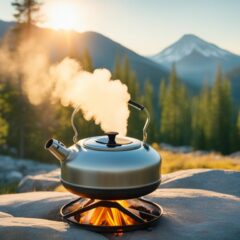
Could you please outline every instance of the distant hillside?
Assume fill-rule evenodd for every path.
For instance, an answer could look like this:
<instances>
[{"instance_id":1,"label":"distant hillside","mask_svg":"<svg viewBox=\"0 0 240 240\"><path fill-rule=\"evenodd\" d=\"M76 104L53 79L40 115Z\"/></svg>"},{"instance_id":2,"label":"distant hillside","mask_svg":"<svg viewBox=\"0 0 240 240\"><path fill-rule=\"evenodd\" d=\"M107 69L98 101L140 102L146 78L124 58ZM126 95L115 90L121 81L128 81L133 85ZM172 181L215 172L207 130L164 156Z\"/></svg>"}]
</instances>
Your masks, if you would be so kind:
<instances>
[{"instance_id":1,"label":"distant hillside","mask_svg":"<svg viewBox=\"0 0 240 240\"><path fill-rule=\"evenodd\" d=\"M223 71L226 72L240 65L240 56L237 55L223 49L196 36L191 34L187 34L171 45L159 53L151 57L151 59L160 64L168 68L171 68L172 64L176 64L177 71L180 77L186 81L194 85L198 86L202 86L205 81L212 83L213 81L216 69L217 66L221 66Z\"/></svg>"},{"instance_id":2,"label":"distant hillside","mask_svg":"<svg viewBox=\"0 0 240 240\"><path fill-rule=\"evenodd\" d=\"M134 52L120 44L101 34L94 32L86 32L82 33L74 32L65 32L52 30L50 29L36 28L34 35L38 40L39 44L43 44L49 51L50 55L52 59L60 59L66 56L70 53L77 56L84 52L87 48L90 53L95 68L106 68L112 70L114 66L117 54L122 60L127 56L131 65L132 70L136 73L137 78L141 86L143 86L145 81L148 79L152 82L154 89L158 89L159 83L162 78L166 78L168 72L165 68L149 59L138 54ZM6 31L12 24L6 22L0 21L1 31L0 37L2 37Z\"/></svg>"},{"instance_id":3,"label":"distant hillside","mask_svg":"<svg viewBox=\"0 0 240 240\"><path fill-rule=\"evenodd\" d=\"M80 52L85 49L89 49L91 55L93 59L94 65L96 67L105 67L109 69L113 69L117 55L123 58L127 56L130 62L132 68L135 72L140 83L142 86L146 79L150 79L152 82L154 87L158 86L161 79L167 75L167 71L161 66L150 60L146 58L141 56L120 44L98 33L94 32L85 32L76 37L75 48Z\"/></svg>"},{"instance_id":4,"label":"distant hillside","mask_svg":"<svg viewBox=\"0 0 240 240\"><path fill-rule=\"evenodd\" d=\"M0 20L0 37L4 36L4 34L16 23L12 22L8 22Z\"/></svg>"}]
</instances>

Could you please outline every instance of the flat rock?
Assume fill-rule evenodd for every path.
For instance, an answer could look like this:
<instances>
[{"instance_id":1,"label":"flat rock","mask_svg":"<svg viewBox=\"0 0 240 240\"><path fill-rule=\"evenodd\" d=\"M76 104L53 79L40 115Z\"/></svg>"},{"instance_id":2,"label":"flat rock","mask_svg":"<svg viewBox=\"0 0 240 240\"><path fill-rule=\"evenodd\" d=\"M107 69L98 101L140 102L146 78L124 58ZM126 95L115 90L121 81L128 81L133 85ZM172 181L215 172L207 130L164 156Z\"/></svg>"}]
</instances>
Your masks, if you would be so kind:
<instances>
[{"instance_id":1,"label":"flat rock","mask_svg":"<svg viewBox=\"0 0 240 240\"><path fill-rule=\"evenodd\" d=\"M195 189L202 189L222 193L234 195L240 197L240 172L235 171L223 170L198 169L197 169L190 170L184 170L171 173L163 175L162 183L159 188L174 188Z\"/></svg>"},{"instance_id":2,"label":"flat rock","mask_svg":"<svg viewBox=\"0 0 240 240\"><path fill-rule=\"evenodd\" d=\"M4 212L0 212L0 218L13 217L12 215Z\"/></svg>"},{"instance_id":3,"label":"flat rock","mask_svg":"<svg viewBox=\"0 0 240 240\"><path fill-rule=\"evenodd\" d=\"M61 239L68 240L91 239L98 240L106 240L105 236L91 232L83 230L79 230L78 228L72 226L70 227L67 223L61 222L42 219L30 218L10 217L8 218L0 219L0 233L1 239L12 240L18 239L31 240L51 240L57 240Z\"/></svg>"},{"instance_id":4,"label":"flat rock","mask_svg":"<svg viewBox=\"0 0 240 240\"><path fill-rule=\"evenodd\" d=\"M239 177L239 172L206 170L187 170L165 175L164 177L163 188L160 188L146 197L162 206L164 211L162 218L151 230L142 230L133 232L125 233L121 236L116 236L112 234L103 235L84 230L75 226L69 225L61 220L59 210L62 205L77 197L67 192L35 192L1 195L0 200L0 239L15 240L21 239L28 240L32 239L36 240L75 239L108 239L115 240L119 239L130 240L154 240L158 239L165 240L200 240L204 239L213 240L223 240L228 239L235 240L239 240L240 232L240 216ZM238 190L233 190L235 186Z\"/></svg>"},{"instance_id":5,"label":"flat rock","mask_svg":"<svg viewBox=\"0 0 240 240\"><path fill-rule=\"evenodd\" d=\"M39 218L51 220L62 220L59 214L59 210L62 205L69 201L76 196L72 195L67 192L28 192L30 193L12 194L1 195L0 200L0 212L8 213L16 217L35 218Z\"/></svg>"},{"instance_id":6,"label":"flat rock","mask_svg":"<svg viewBox=\"0 0 240 240\"><path fill-rule=\"evenodd\" d=\"M159 203L164 208L164 214L157 227L152 229L150 238L149 237L147 232L143 231L137 233L137 235L130 233L127 239L165 239L185 239L183 240L189 239L200 240L204 239L213 240L228 239L235 240L239 239L240 233L240 198L230 195L223 194L205 190L185 189L159 189L150 195L152 201Z\"/></svg>"},{"instance_id":7,"label":"flat rock","mask_svg":"<svg viewBox=\"0 0 240 240\"><path fill-rule=\"evenodd\" d=\"M240 235L240 198L230 195L205 190L185 189L158 189L147 197L147 198L161 205L164 209L164 213L158 224L153 227L151 231L145 230L125 233L120 238L113 235L103 235L83 230L83 229L68 225L60 220L58 211L61 205L68 202L75 197L69 193L45 192L40 192L6 195L1 196L0 211L11 215L0 219L0 236L4 239L19 239L19 236L24 236L24 239L32 239L36 240L41 239L49 240L56 239L113 239L140 240L161 239L165 240L184 239L192 239L196 240L201 239L214 239L218 240L225 239L238 240Z\"/></svg>"},{"instance_id":8,"label":"flat rock","mask_svg":"<svg viewBox=\"0 0 240 240\"><path fill-rule=\"evenodd\" d=\"M47 173L44 173L32 176L33 175L29 175L23 178L19 184L18 187L18 192L22 192L41 191L51 191L58 187L60 184L61 186L60 179L60 168L56 169Z\"/></svg>"}]
</instances>

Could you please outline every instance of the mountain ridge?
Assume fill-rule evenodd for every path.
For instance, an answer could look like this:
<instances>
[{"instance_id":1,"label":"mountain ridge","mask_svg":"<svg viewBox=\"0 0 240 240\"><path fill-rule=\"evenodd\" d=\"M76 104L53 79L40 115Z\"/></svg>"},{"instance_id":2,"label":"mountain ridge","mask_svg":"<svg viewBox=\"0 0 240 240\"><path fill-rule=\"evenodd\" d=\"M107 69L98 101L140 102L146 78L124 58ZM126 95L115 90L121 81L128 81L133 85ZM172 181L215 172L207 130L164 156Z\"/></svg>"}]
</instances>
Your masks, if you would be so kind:
<instances>
[{"instance_id":1,"label":"mountain ridge","mask_svg":"<svg viewBox=\"0 0 240 240\"><path fill-rule=\"evenodd\" d=\"M0 37L4 35L11 27L12 26L16 23L12 21L9 22L7 21L0 20Z\"/></svg>"},{"instance_id":2,"label":"mountain ridge","mask_svg":"<svg viewBox=\"0 0 240 240\"><path fill-rule=\"evenodd\" d=\"M236 54L221 48L215 44L209 42L204 40L197 36L192 34L185 34L179 39L175 42L158 53L150 57L150 59L164 66L170 70L173 64L176 66L177 72L180 78L182 78L185 82L190 83L198 87L202 86L207 80L211 86L215 77L216 68L220 66L225 74L226 73L238 66L240 66L240 56Z\"/></svg>"},{"instance_id":3,"label":"mountain ridge","mask_svg":"<svg viewBox=\"0 0 240 240\"><path fill-rule=\"evenodd\" d=\"M166 68L139 54L119 43L100 33L92 31L88 31L81 33L74 31L70 31L69 37L70 36L69 40L71 43L71 51L77 54L81 54L86 49L89 51L95 68L107 68L112 71L115 64L116 56L119 55L122 61L127 55L132 69L135 73L140 83L141 87L143 87L145 80L150 79L154 87L159 86L160 79L165 78L168 74ZM61 37L63 31L59 31L47 28L43 28L35 27L36 36L39 38L39 42L43 41L48 43L48 47L52 54L56 59L62 58L66 56L69 49L65 47L65 43L63 37ZM9 25L8 22L0 21L0 26ZM4 30L0 32L6 32L6 26L3 27ZM0 38L4 36L0 34Z\"/></svg>"},{"instance_id":4,"label":"mountain ridge","mask_svg":"<svg viewBox=\"0 0 240 240\"><path fill-rule=\"evenodd\" d=\"M106 68L113 71L117 55L120 56L120 60L124 60L125 56L128 57L131 67L136 74L139 83L142 89L146 80L149 79L153 85L155 98L161 79L167 78L171 67L174 63L176 65L177 73L181 80L187 84L191 89L198 89L207 82L212 85L214 78L217 66L222 66L223 73L227 73L240 65L240 56L223 49L212 43L208 42L193 34L185 34L175 42L154 56L149 57L145 57L104 35L100 33L92 31L88 31L81 33L75 31L71 31L71 51L80 55L86 48L89 51L95 68ZM66 42L62 40L63 31L59 31L47 28L43 28L35 27L39 37L44 32L48 34L49 42L49 50L57 60L67 56L69 49L65 48ZM4 35L9 28L15 23L13 22L0 21L0 38ZM161 58L159 61L159 54Z\"/></svg>"},{"instance_id":5,"label":"mountain ridge","mask_svg":"<svg viewBox=\"0 0 240 240\"><path fill-rule=\"evenodd\" d=\"M171 49L172 50L180 50L175 48L180 48L182 56L179 56L175 58L171 59L170 58L171 62L180 60L181 58L179 57L183 57L190 54L193 50L197 51L201 53L207 57L211 56L220 57L225 57L229 55L233 55L239 57L240 57L240 56L232 52L219 47L219 46L215 44L205 40L193 34L185 34L175 42L162 50L158 53L150 57L156 61L165 61L160 58L172 53ZM209 52L203 51L206 50L202 48L206 47L210 48L215 51Z\"/></svg>"}]
</instances>

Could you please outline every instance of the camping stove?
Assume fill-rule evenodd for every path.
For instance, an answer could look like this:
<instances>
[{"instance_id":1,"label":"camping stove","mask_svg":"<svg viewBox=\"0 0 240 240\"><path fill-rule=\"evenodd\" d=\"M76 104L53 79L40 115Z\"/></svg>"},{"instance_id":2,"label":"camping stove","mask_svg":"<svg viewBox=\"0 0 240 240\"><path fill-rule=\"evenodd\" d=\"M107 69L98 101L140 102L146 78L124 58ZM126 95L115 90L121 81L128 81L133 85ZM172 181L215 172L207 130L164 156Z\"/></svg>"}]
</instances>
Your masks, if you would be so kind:
<instances>
[{"instance_id":1,"label":"camping stove","mask_svg":"<svg viewBox=\"0 0 240 240\"><path fill-rule=\"evenodd\" d=\"M127 200L97 200L86 198L79 198L63 206L60 211L61 215L63 219L70 223L77 225L85 229L90 230L97 232L114 233L120 233L124 232L149 228L157 222L161 216L163 212L162 208L157 204L147 200L143 198L139 198Z\"/></svg>"}]
</instances>

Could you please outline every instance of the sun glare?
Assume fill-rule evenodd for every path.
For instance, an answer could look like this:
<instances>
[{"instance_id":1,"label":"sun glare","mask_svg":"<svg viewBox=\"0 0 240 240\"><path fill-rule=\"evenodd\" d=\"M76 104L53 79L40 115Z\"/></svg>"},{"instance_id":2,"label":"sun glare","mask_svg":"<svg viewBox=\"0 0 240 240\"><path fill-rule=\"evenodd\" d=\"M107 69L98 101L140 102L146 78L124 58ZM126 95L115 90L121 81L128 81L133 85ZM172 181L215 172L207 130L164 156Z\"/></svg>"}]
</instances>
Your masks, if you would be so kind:
<instances>
[{"instance_id":1,"label":"sun glare","mask_svg":"<svg viewBox=\"0 0 240 240\"><path fill-rule=\"evenodd\" d=\"M81 27L82 21L80 12L76 2L72 1L56 1L51 3L53 4L49 4L45 11L46 16L46 20L45 25L48 27L53 28L59 30L77 30L81 29Z\"/></svg>"}]
</instances>

